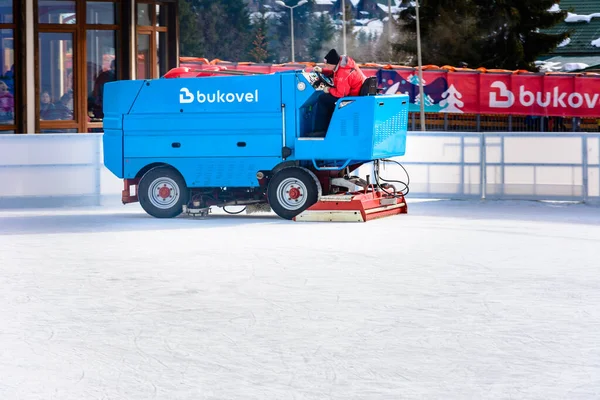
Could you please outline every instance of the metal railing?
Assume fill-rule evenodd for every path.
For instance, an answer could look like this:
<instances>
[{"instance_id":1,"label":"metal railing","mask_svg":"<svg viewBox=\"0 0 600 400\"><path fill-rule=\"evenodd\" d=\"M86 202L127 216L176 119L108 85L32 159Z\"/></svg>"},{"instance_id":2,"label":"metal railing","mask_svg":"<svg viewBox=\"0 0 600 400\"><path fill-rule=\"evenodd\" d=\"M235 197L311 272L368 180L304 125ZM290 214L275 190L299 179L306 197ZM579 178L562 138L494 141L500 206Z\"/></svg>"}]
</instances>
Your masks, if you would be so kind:
<instances>
[{"instance_id":1,"label":"metal railing","mask_svg":"<svg viewBox=\"0 0 600 400\"><path fill-rule=\"evenodd\" d=\"M589 202L600 202L600 133L486 132L433 132L409 131L406 156L395 159L405 166L410 176L410 196L415 198L484 199L545 200ZM405 173L400 168L390 164L385 172L386 178L406 181Z\"/></svg>"},{"instance_id":2,"label":"metal railing","mask_svg":"<svg viewBox=\"0 0 600 400\"><path fill-rule=\"evenodd\" d=\"M436 131L484 132L600 132L600 118L555 117L511 115L489 114L464 114L442 113L425 113L425 125L427 130ZM420 114L412 111L409 115L408 130L415 131L420 129Z\"/></svg>"},{"instance_id":3,"label":"metal railing","mask_svg":"<svg viewBox=\"0 0 600 400\"><path fill-rule=\"evenodd\" d=\"M410 174L410 197L448 199L562 200L593 203L600 202L600 133L569 132L563 133L537 132L494 132L408 131L406 156L396 158ZM0 195L0 207L85 204L96 205L109 198L121 199L122 182L111 174L102 164L102 134L59 134L55 135L0 135L0 178L4 184ZM381 172L386 179L407 180L404 171L397 165L387 164ZM361 176L371 172L361 167Z\"/></svg>"}]
</instances>

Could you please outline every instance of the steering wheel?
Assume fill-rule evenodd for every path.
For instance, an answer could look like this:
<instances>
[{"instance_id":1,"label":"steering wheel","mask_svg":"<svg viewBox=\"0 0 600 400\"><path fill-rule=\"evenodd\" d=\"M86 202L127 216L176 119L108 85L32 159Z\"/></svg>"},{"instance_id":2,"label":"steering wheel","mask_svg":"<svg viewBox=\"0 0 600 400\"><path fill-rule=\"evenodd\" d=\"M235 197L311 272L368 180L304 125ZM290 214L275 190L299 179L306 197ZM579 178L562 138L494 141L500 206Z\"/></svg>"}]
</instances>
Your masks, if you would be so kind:
<instances>
[{"instance_id":1,"label":"steering wheel","mask_svg":"<svg viewBox=\"0 0 600 400\"><path fill-rule=\"evenodd\" d=\"M330 87L334 87L333 81L328 77L326 76L321 72L312 71L315 72L319 80L325 84L325 85Z\"/></svg>"}]
</instances>

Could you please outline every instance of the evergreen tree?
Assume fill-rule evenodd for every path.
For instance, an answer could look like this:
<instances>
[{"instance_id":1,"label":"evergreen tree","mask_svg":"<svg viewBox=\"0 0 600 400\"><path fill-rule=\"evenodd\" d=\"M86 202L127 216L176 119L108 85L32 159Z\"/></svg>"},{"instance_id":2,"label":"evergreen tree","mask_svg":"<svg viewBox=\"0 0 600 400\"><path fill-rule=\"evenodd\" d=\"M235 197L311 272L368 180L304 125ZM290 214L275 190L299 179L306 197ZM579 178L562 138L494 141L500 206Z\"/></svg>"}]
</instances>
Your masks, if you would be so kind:
<instances>
[{"instance_id":1,"label":"evergreen tree","mask_svg":"<svg viewBox=\"0 0 600 400\"><path fill-rule=\"evenodd\" d=\"M266 10L261 3L258 13L255 16L252 22L253 29L252 40L252 47L249 53L250 59L253 61L261 63L267 61L269 58L268 43L267 39L268 35L268 20L266 16Z\"/></svg>"},{"instance_id":2,"label":"evergreen tree","mask_svg":"<svg viewBox=\"0 0 600 400\"><path fill-rule=\"evenodd\" d=\"M550 27L564 19L566 12L553 13L548 11L556 0L421 0L420 19L423 64L456 65L464 61L472 67L537 70L534 62L539 55L546 54L558 45L569 34L551 35L542 33L538 30ZM416 11L413 6L400 13L398 27L402 41L393 46L397 56L403 53L408 54L410 63L416 65Z\"/></svg>"},{"instance_id":3,"label":"evergreen tree","mask_svg":"<svg viewBox=\"0 0 600 400\"><path fill-rule=\"evenodd\" d=\"M540 32L540 30L551 27L563 21L567 14L567 11L553 12L548 11L557 0L506 0L502 1L476 0L480 12L479 17L482 24L488 28L487 34L483 39L481 66L490 68L523 69L537 72L537 68L534 64L538 56L548 53L569 36L569 32L553 35Z\"/></svg>"},{"instance_id":4,"label":"evergreen tree","mask_svg":"<svg viewBox=\"0 0 600 400\"><path fill-rule=\"evenodd\" d=\"M247 5L243 0L187 0L196 19L196 24L188 24L180 28L180 35L186 38L193 37L197 38L193 50L198 53L192 55L211 59L217 58L230 61L243 61L247 60L251 42L251 30Z\"/></svg>"},{"instance_id":5,"label":"evergreen tree","mask_svg":"<svg viewBox=\"0 0 600 400\"><path fill-rule=\"evenodd\" d=\"M201 46L201 42L198 36L197 31L198 19L189 0L179 0L179 14L180 36L180 54L183 56L200 56L203 50Z\"/></svg>"},{"instance_id":6,"label":"evergreen tree","mask_svg":"<svg viewBox=\"0 0 600 400\"><path fill-rule=\"evenodd\" d=\"M335 36L336 29L332 22L331 18L328 14L322 13L320 16L315 18L312 25L313 35L309 45L309 55L311 61L322 62L324 56L332 46L332 42Z\"/></svg>"},{"instance_id":7,"label":"evergreen tree","mask_svg":"<svg viewBox=\"0 0 600 400\"><path fill-rule=\"evenodd\" d=\"M421 45L423 64L448 65L457 65L461 60L473 65L479 64L481 40L485 35L485 31L478 23L478 12L473 0L420 0L420 23ZM416 12L415 7L410 7L399 14L398 28L400 32L400 41L392 45L395 51L400 54L404 53L409 55L409 62L414 65L417 61L416 18Z\"/></svg>"}]
</instances>

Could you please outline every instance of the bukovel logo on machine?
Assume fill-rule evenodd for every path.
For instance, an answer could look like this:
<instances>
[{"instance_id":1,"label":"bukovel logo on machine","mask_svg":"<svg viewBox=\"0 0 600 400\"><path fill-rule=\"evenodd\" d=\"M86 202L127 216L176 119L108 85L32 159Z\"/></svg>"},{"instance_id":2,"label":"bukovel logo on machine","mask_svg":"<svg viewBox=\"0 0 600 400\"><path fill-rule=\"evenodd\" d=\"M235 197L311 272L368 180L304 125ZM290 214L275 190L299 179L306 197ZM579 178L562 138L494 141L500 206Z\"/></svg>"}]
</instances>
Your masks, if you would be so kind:
<instances>
[{"instance_id":1,"label":"bukovel logo on machine","mask_svg":"<svg viewBox=\"0 0 600 400\"><path fill-rule=\"evenodd\" d=\"M218 90L215 92L210 92L204 93L198 90L195 95L188 88L184 87L180 89L179 100L180 104L189 104L195 101L199 103L254 103L258 102L259 94L257 89L252 92L222 92Z\"/></svg>"}]
</instances>

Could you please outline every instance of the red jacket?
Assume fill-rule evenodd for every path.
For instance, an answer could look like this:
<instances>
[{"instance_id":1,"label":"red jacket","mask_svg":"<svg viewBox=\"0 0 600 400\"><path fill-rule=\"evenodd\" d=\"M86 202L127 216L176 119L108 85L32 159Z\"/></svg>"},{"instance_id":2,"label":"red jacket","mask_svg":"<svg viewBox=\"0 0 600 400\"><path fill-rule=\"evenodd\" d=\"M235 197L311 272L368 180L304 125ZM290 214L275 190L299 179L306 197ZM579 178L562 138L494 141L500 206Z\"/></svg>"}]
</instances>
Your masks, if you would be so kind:
<instances>
[{"instance_id":1,"label":"red jacket","mask_svg":"<svg viewBox=\"0 0 600 400\"><path fill-rule=\"evenodd\" d=\"M366 79L366 76L365 76L352 58L347 56L342 56L340 61L333 70L329 69L323 69L323 73L329 76L333 73L333 79L334 87L329 89L329 93L333 96L339 98L347 96L358 96L361 86Z\"/></svg>"}]
</instances>

